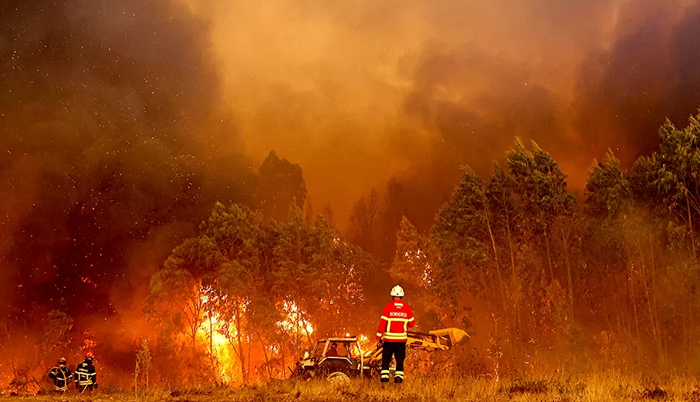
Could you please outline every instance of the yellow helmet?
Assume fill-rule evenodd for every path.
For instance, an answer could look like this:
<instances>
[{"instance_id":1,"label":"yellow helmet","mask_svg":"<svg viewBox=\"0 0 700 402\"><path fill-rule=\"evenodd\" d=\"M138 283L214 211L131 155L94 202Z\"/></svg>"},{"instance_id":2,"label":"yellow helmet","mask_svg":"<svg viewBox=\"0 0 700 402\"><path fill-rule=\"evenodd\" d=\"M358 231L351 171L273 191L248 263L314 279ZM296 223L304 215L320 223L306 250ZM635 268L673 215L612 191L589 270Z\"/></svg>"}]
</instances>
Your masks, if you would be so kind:
<instances>
[{"instance_id":1,"label":"yellow helmet","mask_svg":"<svg viewBox=\"0 0 700 402\"><path fill-rule=\"evenodd\" d=\"M394 297L404 297L404 291L402 287L398 285L397 285L393 287L391 291L391 296Z\"/></svg>"}]
</instances>

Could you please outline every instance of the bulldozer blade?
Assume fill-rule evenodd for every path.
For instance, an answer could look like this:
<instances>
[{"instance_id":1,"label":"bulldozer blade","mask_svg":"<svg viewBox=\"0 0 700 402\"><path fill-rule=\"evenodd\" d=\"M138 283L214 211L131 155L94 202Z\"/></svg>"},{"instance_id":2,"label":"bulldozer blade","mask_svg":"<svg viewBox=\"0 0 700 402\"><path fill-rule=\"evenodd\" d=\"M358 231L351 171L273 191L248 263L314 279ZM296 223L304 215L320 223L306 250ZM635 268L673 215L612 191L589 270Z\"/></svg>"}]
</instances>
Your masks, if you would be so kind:
<instances>
[{"instance_id":1,"label":"bulldozer blade","mask_svg":"<svg viewBox=\"0 0 700 402\"><path fill-rule=\"evenodd\" d=\"M457 328L448 328L442 329L429 331L429 334L435 335L439 337L448 337L450 341L450 345L453 346L466 342L470 338L469 334L465 331L461 329Z\"/></svg>"},{"instance_id":2,"label":"bulldozer blade","mask_svg":"<svg viewBox=\"0 0 700 402\"><path fill-rule=\"evenodd\" d=\"M424 333L408 331L407 347L416 348L420 348L428 351L437 350L447 350L465 341L470 336L464 331L457 328L449 328L443 329L429 331L429 333Z\"/></svg>"}]
</instances>

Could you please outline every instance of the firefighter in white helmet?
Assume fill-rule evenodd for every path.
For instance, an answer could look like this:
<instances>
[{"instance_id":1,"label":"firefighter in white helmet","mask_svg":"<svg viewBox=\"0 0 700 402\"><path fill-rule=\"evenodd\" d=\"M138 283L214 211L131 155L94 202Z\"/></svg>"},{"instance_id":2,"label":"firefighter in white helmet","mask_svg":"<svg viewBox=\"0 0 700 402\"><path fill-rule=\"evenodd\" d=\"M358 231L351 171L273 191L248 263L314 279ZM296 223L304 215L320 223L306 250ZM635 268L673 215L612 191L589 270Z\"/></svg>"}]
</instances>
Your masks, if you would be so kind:
<instances>
[{"instance_id":1,"label":"firefighter in white helmet","mask_svg":"<svg viewBox=\"0 0 700 402\"><path fill-rule=\"evenodd\" d=\"M377 340L378 346L383 346L382 359L381 382L385 383L389 381L389 367L393 356L396 361L396 369L394 377L394 383L402 383L404 378L403 366L406 354L407 332L407 328L415 326L415 319L411 307L403 302L404 290L397 284L391 291L392 301L385 305L380 320L377 336Z\"/></svg>"}]
</instances>

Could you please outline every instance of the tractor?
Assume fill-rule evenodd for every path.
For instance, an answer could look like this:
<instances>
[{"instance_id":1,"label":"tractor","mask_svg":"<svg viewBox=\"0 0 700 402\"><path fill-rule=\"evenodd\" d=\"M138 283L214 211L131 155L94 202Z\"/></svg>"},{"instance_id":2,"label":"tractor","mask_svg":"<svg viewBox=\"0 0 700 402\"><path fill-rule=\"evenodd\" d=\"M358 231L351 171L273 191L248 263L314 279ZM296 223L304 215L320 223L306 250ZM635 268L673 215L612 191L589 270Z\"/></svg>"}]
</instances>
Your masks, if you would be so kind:
<instances>
[{"instance_id":1,"label":"tractor","mask_svg":"<svg viewBox=\"0 0 700 402\"><path fill-rule=\"evenodd\" d=\"M314 378L324 378L334 382L346 381L352 378L367 378L376 377L380 374L383 347L379 346L374 349L363 351L357 336L346 336L326 338L318 340L311 351L306 351L301 359L296 363L296 367L292 374L293 378L309 379ZM460 343L470 336L464 331L456 328L449 328L430 331L426 333L408 331L407 348L415 348L427 351L446 350ZM393 364L389 370L393 370Z\"/></svg>"}]
</instances>

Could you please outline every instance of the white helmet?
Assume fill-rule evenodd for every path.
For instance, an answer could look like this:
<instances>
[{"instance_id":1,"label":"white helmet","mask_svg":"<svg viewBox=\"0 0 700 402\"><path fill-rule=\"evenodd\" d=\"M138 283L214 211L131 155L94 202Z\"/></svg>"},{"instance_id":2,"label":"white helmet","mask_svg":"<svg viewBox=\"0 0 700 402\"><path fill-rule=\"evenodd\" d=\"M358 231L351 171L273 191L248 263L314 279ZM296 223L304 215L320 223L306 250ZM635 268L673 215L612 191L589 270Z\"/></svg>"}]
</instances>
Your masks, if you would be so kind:
<instances>
[{"instance_id":1,"label":"white helmet","mask_svg":"<svg viewBox=\"0 0 700 402\"><path fill-rule=\"evenodd\" d=\"M391 291L391 296L394 297L404 297L404 291L402 287L398 285L394 286Z\"/></svg>"}]
</instances>

